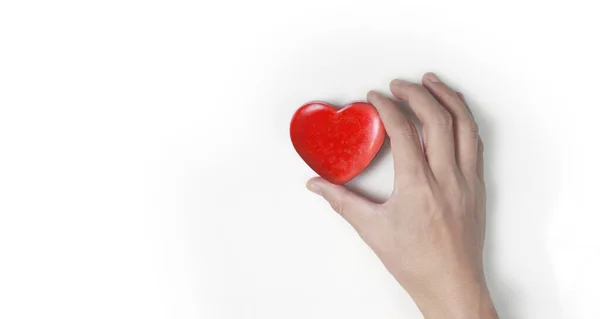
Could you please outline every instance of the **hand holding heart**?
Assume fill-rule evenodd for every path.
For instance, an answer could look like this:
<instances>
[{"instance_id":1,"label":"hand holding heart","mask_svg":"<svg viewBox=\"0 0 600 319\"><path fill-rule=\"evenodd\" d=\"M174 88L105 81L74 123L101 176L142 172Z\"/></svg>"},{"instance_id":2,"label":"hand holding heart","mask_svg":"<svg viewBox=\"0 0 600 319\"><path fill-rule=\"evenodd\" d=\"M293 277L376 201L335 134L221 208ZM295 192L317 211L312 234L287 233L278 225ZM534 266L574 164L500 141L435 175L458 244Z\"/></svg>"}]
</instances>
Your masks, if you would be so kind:
<instances>
[{"instance_id":1,"label":"hand holding heart","mask_svg":"<svg viewBox=\"0 0 600 319\"><path fill-rule=\"evenodd\" d=\"M305 144L295 143L297 150L310 166L323 176L312 179L306 184L309 189L325 198L335 210L353 226L362 238L373 250L390 272L412 297L427 319L476 318L498 318L484 280L482 256L485 231L485 191L483 171L483 145L478 134L477 126L462 96L448 87L430 72L424 76L421 84L398 80L392 81L390 88L394 96L408 103L422 125L422 144L414 124L400 111L394 101L377 92L369 92L367 99L374 107L390 139L395 174L394 191L385 203L374 203L340 185L360 172L371 160L381 145L383 131L367 106L361 104L350 106L341 113L322 103L308 104L299 114L309 111L319 115L313 132L309 121L291 129L292 139L302 136L306 138ZM323 154L334 154L335 160L322 159ZM338 143L353 138L342 147ZM331 125L319 126L319 120ZM349 127L353 128L346 132L338 132Z\"/></svg>"}]
</instances>

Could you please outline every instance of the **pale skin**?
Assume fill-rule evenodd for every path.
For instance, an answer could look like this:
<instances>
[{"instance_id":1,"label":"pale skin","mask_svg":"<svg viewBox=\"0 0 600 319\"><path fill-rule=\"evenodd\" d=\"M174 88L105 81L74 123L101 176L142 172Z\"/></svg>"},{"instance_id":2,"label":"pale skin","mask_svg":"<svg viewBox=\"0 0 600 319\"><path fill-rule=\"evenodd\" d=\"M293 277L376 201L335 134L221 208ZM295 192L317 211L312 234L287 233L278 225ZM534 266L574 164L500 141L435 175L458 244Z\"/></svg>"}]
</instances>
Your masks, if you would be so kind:
<instances>
[{"instance_id":1,"label":"pale skin","mask_svg":"<svg viewBox=\"0 0 600 319\"><path fill-rule=\"evenodd\" d=\"M426 319L493 319L498 317L485 280L483 266L483 248L485 233L486 196L483 165L483 146L476 123L462 95L453 90L432 73L426 73L421 84L400 80L391 81L390 88L392 94L409 105L422 125L422 145L416 127L401 111L394 101L375 91L368 92L367 99L378 111L390 140L395 174L394 191L385 203L375 203L349 190L344 186L331 184L321 178L314 178L307 182L308 189L324 197L341 216L346 219L381 260L387 269L414 300Z\"/></svg>"}]
</instances>

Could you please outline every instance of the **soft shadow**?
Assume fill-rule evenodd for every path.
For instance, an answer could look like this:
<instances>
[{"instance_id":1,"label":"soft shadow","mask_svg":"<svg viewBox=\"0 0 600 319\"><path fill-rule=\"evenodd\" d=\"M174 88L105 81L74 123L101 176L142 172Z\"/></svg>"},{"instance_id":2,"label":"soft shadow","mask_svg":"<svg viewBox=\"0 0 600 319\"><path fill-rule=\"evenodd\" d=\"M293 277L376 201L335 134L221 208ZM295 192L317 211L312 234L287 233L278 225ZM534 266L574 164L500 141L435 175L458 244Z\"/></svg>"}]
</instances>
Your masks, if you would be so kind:
<instances>
[{"instance_id":1,"label":"soft shadow","mask_svg":"<svg viewBox=\"0 0 600 319\"><path fill-rule=\"evenodd\" d=\"M518 125L511 127L523 134L514 134L514 144L530 146L522 152L514 152L515 162L523 166L522 171L529 170L529 176L522 175L512 182L524 190L532 190L530 194L524 194L515 198L514 192L509 195L500 193L498 181L506 177L500 176L501 166L505 169L513 166L500 163L496 159L507 158L499 156L498 126L488 118L477 102L467 97L467 101L478 122L484 143L485 172L487 195L486 241L484 254L485 272L489 288L501 318L511 318L524 319L531 318L532 309L543 304L545 309L536 309L535 313L545 318L562 318L562 311L559 302L555 277L546 247L545 236L548 206L554 196L553 189L555 184L551 179L553 158L548 153L547 142L535 134L535 127L526 129ZM509 211L508 206L524 207L516 212ZM523 238L518 241L519 249L511 249L515 244L515 238ZM519 274L511 273L515 268L511 264L518 264ZM520 262L517 251L522 254L527 252ZM532 300L532 286L537 296ZM527 212L527 216L517 216L523 211ZM504 129L512 125L503 124ZM510 262L503 259L510 256ZM514 238L506 238L507 234ZM503 242L511 242L510 246ZM527 165L534 162L537 165ZM532 207L528 211L525 207Z\"/></svg>"},{"instance_id":2,"label":"soft shadow","mask_svg":"<svg viewBox=\"0 0 600 319\"><path fill-rule=\"evenodd\" d=\"M484 144L484 152L485 172L487 200L486 223L486 241L484 251L484 264L487 283L494 300L494 302L501 318L518 318L513 309L518 301L513 299L515 299L515 292L511 290L510 281L508 278L503 278L502 272L498 268L497 256L494 252L496 247L490 243L489 238L496 237L497 228L491 227L501 216L499 215L498 204L499 196L492 168L496 166L494 161L496 152L495 145L493 124L485 116L478 104L468 99L468 105L477 121Z\"/></svg>"},{"instance_id":3,"label":"soft shadow","mask_svg":"<svg viewBox=\"0 0 600 319\"><path fill-rule=\"evenodd\" d=\"M374 174L376 169L384 165L383 163L387 161L391 160L391 150L389 137L386 136L383 144L381 148L369 165L361 172L361 175L367 175ZM365 187L359 182L354 180L345 185L349 188L349 189L374 202L378 203L382 203L387 200L388 196L373 191L367 187Z\"/></svg>"}]
</instances>

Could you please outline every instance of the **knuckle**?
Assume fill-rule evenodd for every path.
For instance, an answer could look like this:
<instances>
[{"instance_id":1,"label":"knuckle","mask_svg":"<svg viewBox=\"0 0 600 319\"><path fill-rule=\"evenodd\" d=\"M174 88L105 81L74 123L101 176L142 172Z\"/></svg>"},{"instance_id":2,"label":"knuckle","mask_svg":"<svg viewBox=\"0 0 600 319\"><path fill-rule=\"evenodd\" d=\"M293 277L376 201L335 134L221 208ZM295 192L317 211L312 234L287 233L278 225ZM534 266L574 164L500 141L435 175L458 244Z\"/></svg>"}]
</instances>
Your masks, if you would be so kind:
<instances>
[{"instance_id":1,"label":"knuckle","mask_svg":"<svg viewBox=\"0 0 600 319\"><path fill-rule=\"evenodd\" d=\"M344 207L343 206L340 202L336 200L333 200L329 202L332 209L341 215L343 215L344 211Z\"/></svg>"},{"instance_id":2,"label":"knuckle","mask_svg":"<svg viewBox=\"0 0 600 319\"><path fill-rule=\"evenodd\" d=\"M452 130L453 125L453 121L452 117L448 111L442 110L438 111L440 112L436 112L433 120L434 124L445 131L449 131Z\"/></svg>"},{"instance_id":3,"label":"knuckle","mask_svg":"<svg viewBox=\"0 0 600 319\"><path fill-rule=\"evenodd\" d=\"M469 133L472 137L477 137L479 133L479 128L477 124L474 120L470 119L464 119L466 120L462 120L459 124L457 124L464 132Z\"/></svg>"},{"instance_id":4,"label":"knuckle","mask_svg":"<svg viewBox=\"0 0 600 319\"><path fill-rule=\"evenodd\" d=\"M346 202L349 200L347 200L350 191L346 189L340 189L341 193L333 197L328 199L328 201L333 210L340 214L340 215L344 215L346 213L347 207Z\"/></svg>"},{"instance_id":5,"label":"knuckle","mask_svg":"<svg viewBox=\"0 0 600 319\"><path fill-rule=\"evenodd\" d=\"M443 100L448 101L456 102L456 100L460 100L460 98L456 92L444 84L441 84L439 92Z\"/></svg>"},{"instance_id":6,"label":"knuckle","mask_svg":"<svg viewBox=\"0 0 600 319\"><path fill-rule=\"evenodd\" d=\"M462 193L464 184L465 184L465 180L463 176L458 173L454 173L452 174L448 174L443 183L443 184L448 192L453 195L456 196L460 195Z\"/></svg>"},{"instance_id":7,"label":"knuckle","mask_svg":"<svg viewBox=\"0 0 600 319\"><path fill-rule=\"evenodd\" d=\"M472 119L468 119L465 124L464 124L468 131L469 131L478 135L479 131L479 127L477 123Z\"/></svg>"},{"instance_id":8,"label":"knuckle","mask_svg":"<svg viewBox=\"0 0 600 319\"><path fill-rule=\"evenodd\" d=\"M418 133L415 126L411 122L406 119L403 120L399 121L398 120L397 126L396 124L393 130L394 130L395 134L411 139L418 138Z\"/></svg>"}]
</instances>

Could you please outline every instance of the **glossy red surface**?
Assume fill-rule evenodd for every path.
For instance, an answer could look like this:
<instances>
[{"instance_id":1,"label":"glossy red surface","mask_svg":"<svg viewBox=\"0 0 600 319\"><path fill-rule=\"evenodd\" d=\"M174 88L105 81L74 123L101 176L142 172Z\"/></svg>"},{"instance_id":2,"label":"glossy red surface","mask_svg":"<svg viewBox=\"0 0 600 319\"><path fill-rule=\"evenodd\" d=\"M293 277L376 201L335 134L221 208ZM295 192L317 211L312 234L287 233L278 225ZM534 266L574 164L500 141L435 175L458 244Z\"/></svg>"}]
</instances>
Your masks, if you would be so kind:
<instances>
[{"instance_id":1,"label":"glossy red surface","mask_svg":"<svg viewBox=\"0 0 600 319\"><path fill-rule=\"evenodd\" d=\"M304 161L318 174L325 179L336 184L342 184L347 182L364 170L373 159L383 144L385 133L383 125L375 108L370 104L363 102L356 102L339 109L323 102L311 102L302 106L295 112L290 125L290 133L293 146Z\"/></svg>"}]
</instances>

